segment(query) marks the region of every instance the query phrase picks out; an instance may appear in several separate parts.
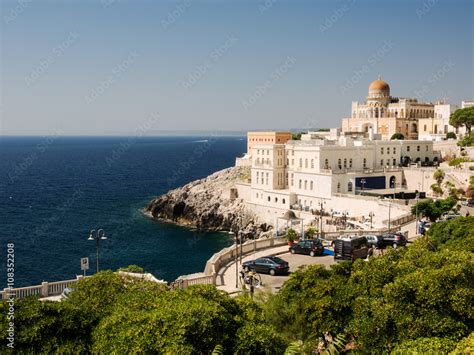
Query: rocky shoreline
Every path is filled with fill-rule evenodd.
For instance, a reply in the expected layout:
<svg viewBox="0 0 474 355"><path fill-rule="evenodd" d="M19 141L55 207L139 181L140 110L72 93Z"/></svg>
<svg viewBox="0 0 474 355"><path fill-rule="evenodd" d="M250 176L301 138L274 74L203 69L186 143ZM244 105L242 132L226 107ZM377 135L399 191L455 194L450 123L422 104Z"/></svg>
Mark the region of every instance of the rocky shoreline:
<svg viewBox="0 0 474 355"><path fill-rule="evenodd" d="M214 173L208 177L191 182L179 188L173 190L152 200L143 211L152 218L194 228L201 232L224 231L240 232L240 235L244 240L269 236L271 235L272 226L260 222L258 218L245 204L244 200L236 194L235 183L248 180L250 172L248 167L231 167Z"/></svg>

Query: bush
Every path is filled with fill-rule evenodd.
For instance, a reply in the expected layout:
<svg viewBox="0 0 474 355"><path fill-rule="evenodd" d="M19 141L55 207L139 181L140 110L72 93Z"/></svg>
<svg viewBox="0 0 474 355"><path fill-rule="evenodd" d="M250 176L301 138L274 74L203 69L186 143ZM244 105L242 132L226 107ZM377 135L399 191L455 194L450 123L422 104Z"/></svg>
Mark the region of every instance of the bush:
<svg viewBox="0 0 474 355"><path fill-rule="evenodd" d="M403 134L399 133L394 133L391 137L390 139L393 140L404 140L404 138L405 138Z"/></svg>
<svg viewBox="0 0 474 355"><path fill-rule="evenodd" d="M446 135L446 139L457 139L457 137L455 133L453 132L447 132Z"/></svg>
<svg viewBox="0 0 474 355"><path fill-rule="evenodd" d="M433 337L429 338L425 337L420 338L406 341L398 345L392 352L392 354L445 354L451 351L456 345L456 340L449 338L443 338Z"/></svg>
<svg viewBox="0 0 474 355"><path fill-rule="evenodd" d="M473 354L474 352L474 332L471 332L470 335L464 338L460 341L459 342L454 350L451 354Z"/></svg>

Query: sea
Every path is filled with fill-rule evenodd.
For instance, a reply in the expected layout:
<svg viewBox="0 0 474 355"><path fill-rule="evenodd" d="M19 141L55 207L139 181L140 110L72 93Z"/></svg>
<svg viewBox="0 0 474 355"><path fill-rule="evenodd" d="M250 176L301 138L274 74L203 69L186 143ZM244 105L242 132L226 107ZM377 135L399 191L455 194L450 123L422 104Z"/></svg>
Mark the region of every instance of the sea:
<svg viewBox="0 0 474 355"><path fill-rule="evenodd" d="M150 219L141 210L155 197L182 185L233 165L237 156L241 156L246 150L245 137L187 136L141 137L72 137L50 136L45 137L0 137L0 253L1 257L0 288L6 287L7 281L6 261L9 244L13 244L14 266L14 288L55 281L72 279L81 274L81 258L89 257L89 269L85 274L90 275L96 272L96 241L87 240L91 230L104 229L107 239L100 240L99 269L115 269L137 264L158 278L171 281L180 275L203 271L207 260L216 252L233 243L227 233L200 233L192 229Z"/></svg>

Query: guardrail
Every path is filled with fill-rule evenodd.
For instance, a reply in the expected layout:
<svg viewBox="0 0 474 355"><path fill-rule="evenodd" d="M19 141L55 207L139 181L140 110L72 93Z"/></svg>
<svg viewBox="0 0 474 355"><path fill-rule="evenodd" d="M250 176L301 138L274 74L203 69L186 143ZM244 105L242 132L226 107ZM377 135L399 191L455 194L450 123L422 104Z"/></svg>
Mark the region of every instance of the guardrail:
<svg viewBox="0 0 474 355"><path fill-rule="evenodd" d="M44 282L40 285L31 286L16 288L11 289L7 288L0 292L0 299L6 299L12 296L16 299L20 299L28 297L39 297L39 298L59 295L63 292L65 288L71 286L83 277L82 275L78 275L76 279L53 282Z"/></svg>

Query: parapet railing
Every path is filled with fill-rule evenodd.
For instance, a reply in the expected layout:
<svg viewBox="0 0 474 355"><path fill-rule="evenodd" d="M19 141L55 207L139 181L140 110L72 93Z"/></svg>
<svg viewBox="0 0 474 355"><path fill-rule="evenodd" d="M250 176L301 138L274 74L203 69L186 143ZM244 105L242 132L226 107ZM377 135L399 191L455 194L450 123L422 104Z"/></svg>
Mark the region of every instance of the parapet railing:
<svg viewBox="0 0 474 355"><path fill-rule="evenodd" d="M53 282L44 282L40 285L31 286L16 288L11 289L7 288L0 292L0 299L7 299L11 296L16 299L22 299L28 297L39 297L39 298L59 295L63 292L65 288L71 286L83 277L82 275L78 275L76 279Z"/></svg>

